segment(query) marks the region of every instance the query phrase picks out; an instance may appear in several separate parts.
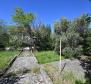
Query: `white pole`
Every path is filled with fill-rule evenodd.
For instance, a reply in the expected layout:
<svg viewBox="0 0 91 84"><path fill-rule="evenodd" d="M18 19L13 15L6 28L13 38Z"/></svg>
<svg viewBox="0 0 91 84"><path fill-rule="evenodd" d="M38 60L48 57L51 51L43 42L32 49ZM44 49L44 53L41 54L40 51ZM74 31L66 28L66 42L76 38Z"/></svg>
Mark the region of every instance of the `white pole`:
<svg viewBox="0 0 91 84"><path fill-rule="evenodd" d="M60 46L59 44L60 48L60 55L59 66L59 82L60 84L60 79L61 75L60 77L61 73L61 36L60 39Z"/></svg>
<svg viewBox="0 0 91 84"><path fill-rule="evenodd" d="M61 60L61 36L60 38L60 62Z"/></svg>
<svg viewBox="0 0 91 84"><path fill-rule="evenodd" d="M60 60L59 64L60 62L59 66L60 72L61 70L61 36L60 38L60 58L59 62Z"/></svg>

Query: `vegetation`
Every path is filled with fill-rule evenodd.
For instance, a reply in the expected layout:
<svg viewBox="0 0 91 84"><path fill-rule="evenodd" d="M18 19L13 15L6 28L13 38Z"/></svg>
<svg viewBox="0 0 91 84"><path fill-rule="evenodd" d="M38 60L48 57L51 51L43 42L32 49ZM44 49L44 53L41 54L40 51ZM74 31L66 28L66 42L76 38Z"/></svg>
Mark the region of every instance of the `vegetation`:
<svg viewBox="0 0 91 84"><path fill-rule="evenodd" d="M8 46L9 42L9 36L6 31L6 27L5 29L6 26L3 20L0 20L0 50L5 48L5 46Z"/></svg>
<svg viewBox="0 0 91 84"><path fill-rule="evenodd" d="M84 54L91 56L91 29L88 29L87 35L86 36L84 40L85 42L83 47L84 49Z"/></svg>
<svg viewBox="0 0 91 84"><path fill-rule="evenodd" d="M16 49L29 46L31 48L35 47L34 48L39 52L35 52L35 55L38 60L39 63L42 64L50 62L57 61L59 60L60 46L60 37L61 39L61 45L62 59L65 58L76 58L79 56L83 55L87 55L91 56L91 29L89 26L91 22L91 15L89 14L84 14L79 17L76 18L72 20L69 20L65 18L62 18L58 21L54 23L54 32L51 31L51 27L49 23L49 25L44 25L46 24L42 23L35 25L34 21L35 19L35 18L34 14L30 12L28 13L26 13L23 9L19 8L16 8L14 13L13 14L12 18L15 25L10 26L5 24L3 20L0 20L0 65L0 69L2 69L7 66L10 60L14 55L18 53L17 51L13 52L9 51L1 51L1 50L5 50L6 47L10 47L10 49ZM35 69L34 72L35 72L39 69ZM79 84L79 81L75 81ZM56 78L53 78L53 82L54 80ZM68 76L67 76L68 78L70 77ZM72 77L74 78L73 75Z"/></svg>
<svg viewBox="0 0 91 84"><path fill-rule="evenodd" d="M89 26L91 22L91 16L88 14L84 14L77 18L73 20L69 20L65 18L63 18L58 21L54 23L54 30L53 35L51 31L51 27L50 25L46 25L42 23L36 25L33 22L35 18L34 14L30 12L31 13L26 13L23 9L19 8L16 8L14 13L12 17L13 21L17 24L14 26L9 26L5 27L10 31L5 32L7 33L1 31L0 36L2 40L0 40L0 44L4 45L4 47L6 47L8 46L15 49L23 47L24 45L27 46L32 47L30 46L35 46L35 47L38 51L42 51L55 50L59 55L59 44L60 38L61 36L62 45L62 49L61 47L62 53L62 55L66 58L70 58L77 57L83 54L88 55L90 55L91 53L90 54L91 49L90 45L91 29L90 30ZM4 29L5 25L1 20L0 26L1 24L0 28L1 30ZM32 39L35 38L36 38L36 40Z"/></svg>
<svg viewBox="0 0 91 84"><path fill-rule="evenodd" d="M35 52L35 55L38 60L39 63L42 64L51 62L55 61L59 61L59 56L56 52L52 51L44 51L40 52ZM62 57L62 59L63 59L63 58Z"/></svg>
<svg viewBox="0 0 91 84"><path fill-rule="evenodd" d="M38 40L38 43L37 41L36 46L38 46L38 50L41 50L39 51L44 50L48 50L46 51L54 49L53 48L52 44L51 31L51 26L49 25L45 26L47 25L41 24L36 28L38 29L34 31L37 33L33 36L36 36Z"/></svg>
<svg viewBox="0 0 91 84"><path fill-rule="evenodd" d="M51 27L50 25L46 25L42 23L39 24L35 26L35 24L33 22L35 18L34 14L30 12L28 13L26 13L23 9L19 8L16 8L14 13L13 14L12 18L13 20L16 24L14 27L14 25L10 26L6 26L6 25L1 19L0 24L0 43L1 47L8 47L6 46L12 47L16 49L17 48L21 48L22 46L23 45L27 43L31 48L31 44L34 43L32 46L35 46L37 50L43 51L47 50L55 50L59 55L59 42L61 36L62 44L62 55L66 57L67 58L76 57L82 55L80 54L85 54L90 55L90 51L91 51L90 45L91 29L90 30L89 26L91 22L91 18L90 14L84 14L77 18L73 20L69 20L65 18L63 18L58 21L54 23L54 30L55 28L53 35L51 31ZM35 42L34 42L33 38L36 37L37 41ZM5 29L6 27L8 31L4 31ZM32 38L32 41L29 40L31 40ZM3 45L5 46L2 46Z"/></svg>
<svg viewBox="0 0 91 84"><path fill-rule="evenodd" d="M59 40L61 39L59 39L61 36L62 44L62 55L68 58L72 57L76 57L81 55L82 54L86 53L86 49L84 53L85 46L86 48L86 43L88 43L91 41L89 39L88 42L85 42L88 40L85 38L88 38L88 36L87 32L89 31L89 27L91 20L91 19L90 15L86 14L85 14L83 15L82 16L78 18L73 20L73 21L68 20L64 18L61 19L61 21L59 21L54 24L56 36L58 38L55 38L55 45L56 43L55 48L55 49L59 54Z"/></svg>
<svg viewBox="0 0 91 84"><path fill-rule="evenodd" d="M55 84L61 84L59 83L64 84L86 84L84 82L86 81L84 80L79 80L71 73L73 72L69 72L65 71L66 72L62 73L62 75L58 74L60 73L58 68L54 67L55 66L48 64L43 65L45 66L45 69L47 73L53 82Z"/></svg>
<svg viewBox="0 0 91 84"><path fill-rule="evenodd" d="M7 66L10 62L14 56L18 55L19 52L17 51L0 51L0 70L2 70L7 67Z"/></svg>
<svg viewBox="0 0 91 84"><path fill-rule="evenodd" d="M13 21L18 25L16 26L23 28L21 29L25 28L27 33L30 35L31 38L31 23L33 22L34 18L34 14L30 13L26 13L20 8L16 8L15 12L12 18L13 18Z"/></svg>

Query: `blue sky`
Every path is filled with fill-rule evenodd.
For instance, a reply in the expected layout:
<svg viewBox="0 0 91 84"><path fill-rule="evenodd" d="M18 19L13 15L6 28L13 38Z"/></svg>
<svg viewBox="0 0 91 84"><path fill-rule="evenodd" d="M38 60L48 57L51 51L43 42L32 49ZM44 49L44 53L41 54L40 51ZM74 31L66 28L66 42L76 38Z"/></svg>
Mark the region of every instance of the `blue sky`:
<svg viewBox="0 0 91 84"><path fill-rule="evenodd" d="M11 17L13 13L15 8L18 7L20 7L24 9L24 11L28 12L32 12L36 15L37 21L41 21L45 23L46 24L53 24L54 22L55 21L59 19L63 16L69 19L72 19L79 16L84 13L91 13L91 3L87 0L0 0L0 19L4 19L8 24L12 24L12 19Z"/></svg>

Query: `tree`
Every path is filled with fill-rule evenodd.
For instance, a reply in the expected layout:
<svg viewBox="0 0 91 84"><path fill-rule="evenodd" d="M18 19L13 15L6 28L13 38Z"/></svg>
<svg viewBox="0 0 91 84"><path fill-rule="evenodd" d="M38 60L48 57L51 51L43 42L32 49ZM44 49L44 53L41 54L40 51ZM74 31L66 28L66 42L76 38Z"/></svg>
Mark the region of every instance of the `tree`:
<svg viewBox="0 0 91 84"><path fill-rule="evenodd" d="M79 43L83 40L82 39L79 34L80 33L78 33L74 31L69 31L71 32L66 32L66 34L62 35L62 52L63 56L65 56L67 58L80 56L82 53L82 45Z"/></svg>
<svg viewBox="0 0 91 84"><path fill-rule="evenodd" d="M83 15L77 18L72 22L72 26L75 31L79 33L81 37L85 38L85 36L87 32L89 25L91 21L91 16L88 14L83 14Z"/></svg>
<svg viewBox="0 0 91 84"><path fill-rule="evenodd" d="M5 27L6 27L6 26L3 20L0 20L0 48L6 48L4 47L8 46L9 42L9 36Z"/></svg>
<svg viewBox="0 0 91 84"><path fill-rule="evenodd" d="M22 40L23 42L22 37L22 33L20 32L19 31L16 27L14 30L13 28L10 32L9 30L9 39L10 37L9 41L9 45L11 48L12 50L12 48L15 49L20 48L22 44Z"/></svg>
<svg viewBox="0 0 91 84"><path fill-rule="evenodd" d="M60 35L62 30L60 26L60 23L59 22L55 22L54 25L54 30L57 35Z"/></svg>
<svg viewBox="0 0 91 84"><path fill-rule="evenodd" d="M89 26L91 22L91 15L89 14L83 14L82 16L74 20L73 24L75 29L80 35L81 38L82 36L83 40L84 41L80 42L82 44L83 48L83 53L85 54L89 53L87 54L91 54L88 52L91 51L89 46L89 49L87 49L89 44L90 47L89 42L90 44L90 36L88 35L89 31L90 31Z"/></svg>
<svg viewBox="0 0 91 84"><path fill-rule="evenodd" d="M47 26L43 24L39 24L38 28L36 30L36 36L39 41L38 40L38 45L40 49L38 50L48 50L52 49L52 40L50 36L51 34L51 29L50 25L47 25Z"/></svg>
<svg viewBox="0 0 91 84"><path fill-rule="evenodd" d="M70 21L64 18L62 18L59 22L55 22L54 24L55 32L57 35L61 35L61 32L65 32L69 29L70 25Z"/></svg>
<svg viewBox="0 0 91 84"><path fill-rule="evenodd" d="M69 21L65 19L61 19L62 21L57 22L55 26L56 28L54 29L58 29L60 30L56 32L57 37L56 38L56 44L55 42L56 46L55 44L55 49L59 54L60 49L59 48L60 43L59 45L60 41L60 37L61 38L61 42L62 46L61 44L62 55L66 57L66 58L70 57L74 57L79 56L82 50L82 46L80 44L80 39L82 42L82 38L81 38L79 33L77 31L76 33L76 29L75 31L73 27L73 22Z"/></svg>
<svg viewBox="0 0 91 84"><path fill-rule="evenodd" d="M87 34L86 39L85 37L85 42L83 47L84 51L84 54L89 55L91 55L91 28L89 28Z"/></svg>
<svg viewBox="0 0 91 84"><path fill-rule="evenodd" d="M16 33L13 35L11 36L17 37L16 41L14 38L11 42L12 42L14 43L12 44L17 43L16 45L18 47L19 45L20 47L22 43L23 46L23 44L27 44L29 45L32 43L29 44L29 42L27 42L28 39L24 41L24 40L27 36L29 39L32 38L32 33L31 35L32 31L31 33L31 28L34 18L35 18L33 13L29 12L30 13L26 13L20 8L16 8L14 13L12 17L14 22L15 22L17 26ZM11 34L12 34L12 33L11 32ZM24 39L21 39L22 38ZM26 42L25 43L25 41L26 41Z"/></svg>
<svg viewBox="0 0 91 84"><path fill-rule="evenodd" d="M22 28L26 28L28 34L29 33L31 37L31 25L34 19L34 14L32 13L26 13L20 8L16 8L15 12L12 18L13 18L13 21L16 22L17 25Z"/></svg>

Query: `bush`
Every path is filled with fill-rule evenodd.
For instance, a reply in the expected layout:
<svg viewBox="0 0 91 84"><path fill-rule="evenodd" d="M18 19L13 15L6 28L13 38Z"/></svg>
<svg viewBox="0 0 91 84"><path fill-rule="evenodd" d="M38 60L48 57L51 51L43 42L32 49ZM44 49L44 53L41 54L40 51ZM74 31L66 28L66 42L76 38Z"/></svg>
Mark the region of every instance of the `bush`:
<svg viewBox="0 0 91 84"><path fill-rule="evenodd" d="M82 47L80 46L77 48L65 47L62 51L63 56L66 58L68 58L77 57L81 55Z"/></svg>
<svg viewBox="0 0 91 84"><path fill-rule="evenodd" d="M76 48L74 48L75 53L74 57L77 57L81 55L83 50L82 47L83 46L79 46Z"/></svg>
<svg viewBox="0 0 91 84"><path fill-rule="evenodd" d="M80 43L83 39L79 36L79 33L77 33L74 31L67 31L66 33L62 33L61 36L61 43L62 55L66 57L64 58L69 58L76 57L80 55L81 55L82 49L82 45L81 47ZM58 36L56 37L55 48L56 52L59 53L60 49L60 36Z"/></svg>
<svg viewBox="0 0 91 84"><path fill-rule="evenodd" d="M84 54L91 56L91 29L89 29L87 34L87 38L86 36L83 47L84 52L83 50Z"/></svg>
<svg viewBox="0 0 91 84"><path fill-rule="evenodd" d="M68 47L65 47L62 51L63 56L66 58L70 58L74 56L75 55L74 52L75 52L72 48Z"/></svg>

